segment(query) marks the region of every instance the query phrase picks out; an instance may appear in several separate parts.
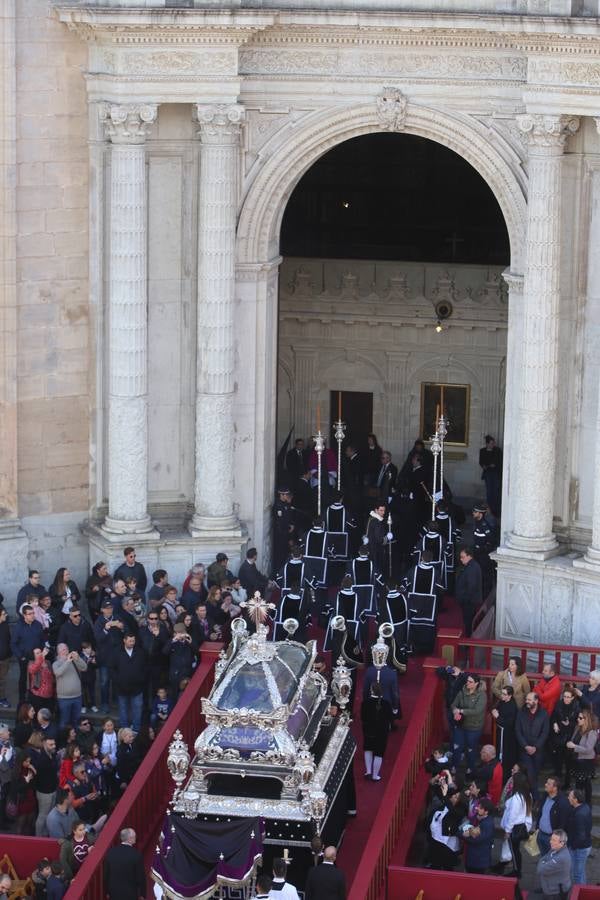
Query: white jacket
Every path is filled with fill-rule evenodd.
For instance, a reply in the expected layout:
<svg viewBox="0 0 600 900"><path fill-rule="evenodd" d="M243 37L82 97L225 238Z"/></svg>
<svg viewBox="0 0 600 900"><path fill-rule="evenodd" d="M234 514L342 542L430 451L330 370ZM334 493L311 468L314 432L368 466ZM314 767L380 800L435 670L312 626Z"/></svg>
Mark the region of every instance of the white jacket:
<svg viewBox="0 0 600 900"><path fill-rule="evenodd" d="M515 826L519 824L524 824L529 832L532 827L532 817L531 813L527 813L527 808L524 798L519 794L515 794L506 801L504 813L501 822L501 826L505 833L510 834Z"/></svg>

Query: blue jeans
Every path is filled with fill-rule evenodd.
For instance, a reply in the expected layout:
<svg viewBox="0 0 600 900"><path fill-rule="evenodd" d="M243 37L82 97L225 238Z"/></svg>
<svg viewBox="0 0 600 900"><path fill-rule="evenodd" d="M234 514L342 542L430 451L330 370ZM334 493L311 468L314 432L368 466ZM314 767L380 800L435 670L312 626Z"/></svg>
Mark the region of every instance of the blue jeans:
<svg viewBox="0 0 600 900"><path fill-rule="evenodd" d="M61 728L67 725L72 725L77 726L81 715L82 697L80 696L76 698L66 699L58 699L59 725Z"/></svg>
<svg viewBox="0 0 600 900"><path fill-rule="evenodd" d="M110 689L110 669L106 666L99 666L98 670L100 682L100 706L106 709L109 707Z"/></svg>
<svg viewBox="0 0 600 900"><path fill-rule="evenodd" d="M538 830L537 836L537 840L540 851L540 857L545 856L550 850L550 835Z"/></svg>
<svg viewBox="0 0 600 900"><path fill-rule="evenodd" d="M481 737L481 731L471 731L461 727L454 727L453 742L453 767L458 768L462 761L463 756L466 751L467 759L467 767L471 771L475 768L477 761L477 753Z"/></svg>
<svg viewBox="0 0 600 900"><path fill-rule="evenodd" d="M125 695L119 694L118 700L119 714L119 724L121 728L126 727L131 727L137 734L141 729L141 724L143 701L143 692L135 695Z"/></svg>
<svg viewBox="0 0 600 900"><path fill-rule="evenodd" d="M591 847L580 849L573 849L569 848L572 864L572 884L586 884L586 874L585 869L587 859L591 851Z"/></svg>

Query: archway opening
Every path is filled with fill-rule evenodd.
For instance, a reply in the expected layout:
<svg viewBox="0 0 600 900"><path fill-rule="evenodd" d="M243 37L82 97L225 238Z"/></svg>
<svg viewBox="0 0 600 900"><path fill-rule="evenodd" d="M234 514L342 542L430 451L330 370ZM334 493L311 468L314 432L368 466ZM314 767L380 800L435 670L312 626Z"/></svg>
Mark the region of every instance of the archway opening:
<svg viewBox="0 0 600 900"><path fill-rule="evenodd" d="M279 294L278 394L277 448L280 452L286 438L310 440L319 416L323 432L330 441L341 393L344 420L349 421L347 437L366 453L366 434L373 431L400 469L415 439L430 437L432 401L434 413L444 385L446 404L452 395L454 424L453 441L447 446L445 475L455 496L466 501L486 498L478 458L487 433L502 444L508 305L502 272L510 263L509 235L497 198L481 175L457 153L432 140L410 134L374 133L346 140L321 157L300 179L285 208L280 237L281 266ZM293 481L296 473L288 472L284 479Z"/></svg>

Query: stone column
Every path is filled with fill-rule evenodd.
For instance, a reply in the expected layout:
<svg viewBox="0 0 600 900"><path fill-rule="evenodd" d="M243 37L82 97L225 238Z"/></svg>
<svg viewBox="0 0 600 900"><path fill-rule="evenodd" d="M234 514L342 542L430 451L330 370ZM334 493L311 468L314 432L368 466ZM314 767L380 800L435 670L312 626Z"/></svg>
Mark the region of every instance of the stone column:
<svg viewBox="0 0 600 900"><path fill-rule="evenodd" d="M209 532L230 532L239 528L234 512L233 474L234 464L234 428L233 424L235 255L241 122L245 116L242 105L227 105L197 105L195 111L201 144L198 216L198 277L195 510L188 529L193 536L202 536Z"/></svg>
<svg viewBox="0 0 600 900"><path fill-rule="evenodd" d="M115 534L147 534L153 530L147 507L148 429L147 373L148 359L147 336L148 307L147 282L147 182L145 148L146 137L157 116L157 107L153 105L107 105L102 106L100 115L111 143L109 317L109 412L108 435L109 511L103 526L104 531Z"/></svg>
<svg viewBox="0 0 600 900"><path fill-rule="evenodd" d="M567 136L578 130L578 119L564 116L527 115L518 116L518 124L529 142L529 181L526 266L523 305L523 353L519 402L519 425L517 482L515 486L514 527L508 539L508 548L543 558L556 552L557 542L552 530L555 481L558 395L557 380L558 354L558 322L560 291L561 183L562 157Z"/></svg>

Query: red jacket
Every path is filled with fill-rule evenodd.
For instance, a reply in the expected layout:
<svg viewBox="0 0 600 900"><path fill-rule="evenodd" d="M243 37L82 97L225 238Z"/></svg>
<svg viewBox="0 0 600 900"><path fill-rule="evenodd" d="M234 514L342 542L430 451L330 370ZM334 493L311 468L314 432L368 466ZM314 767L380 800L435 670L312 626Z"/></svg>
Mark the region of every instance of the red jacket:
<svg viewBox="0 0 600 900"><path fill-rule="evenodd" d="M28 675L28 687L30 692L35 696L41 699L49 699L53 697L55 690L54 686L55 682L54 676L49 664L44 656L40 655L36 661L29 662L27 667Z"/></svg>
<svg viewBox="0 0 600 900"><path fill-rule="evenodd" d="M503 787L503 768L501 763L499 761L494 768L492 776L488 783L488 793L493 804L497 807L500 800Z"/></svg>
<svg viewBox="0 0 600 900"><path fill-rule="evenodd" d="M544 680L543 678L539 680L533 691L538 695L540 704L550 717L561 694L561 684L559 676L555 675L548 681Z"/></svg>

